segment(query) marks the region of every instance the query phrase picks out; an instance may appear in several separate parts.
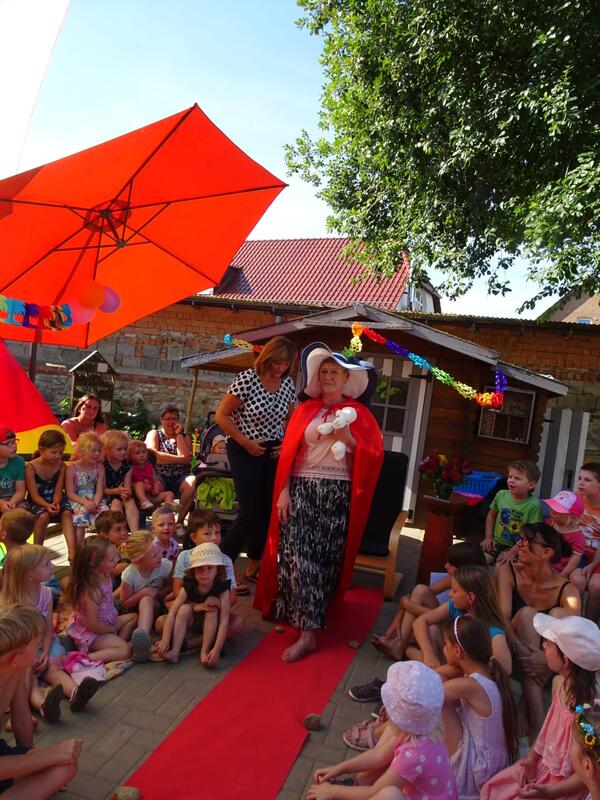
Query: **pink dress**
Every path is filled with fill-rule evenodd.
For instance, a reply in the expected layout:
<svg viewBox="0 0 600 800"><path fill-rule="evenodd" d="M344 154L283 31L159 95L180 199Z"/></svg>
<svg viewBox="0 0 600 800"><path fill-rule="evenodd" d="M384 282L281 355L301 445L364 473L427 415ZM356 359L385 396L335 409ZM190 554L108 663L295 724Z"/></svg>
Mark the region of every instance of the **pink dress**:
<svg viewBox="0 0 600 800"><path fill-rule="evenodd" d="M78 650L85 653L89 652L90 647L99 635L89 629L83 612L80 608L75 608L72 613L65 632L75 641ZM112 592L112 584L110 580L100 584L99 589L100 597L98 605L98 620L102 623L111 625L115 625L118 617L118 614L114 604Z"/></svg>
<svg viewBox="0 0 600 800"><path fill-rule="evenodd" d="M540 757L537 764L534 782L541 785L556 784L574 773L569 753L572 735L573 712L563 707L560 698L561 691L557 690L554 696L543 725L534 746L535 751ZM501 772L487 782L481 792L481 800L520 800L518 793L520 786L521 769L518 762ZM561 800L584 800L588 790L584 788L571 794L560 794Z"/></svg>
<svg viewBox="0 0 600 800"><path fill-rule="evenodd" d="M402 741L396 746L394 758L391 764L391 769L397 773L406 783L402 789L403 794L413 800L458 800L455 778L451 768L447 749L443 741L438 742L425 738L418 738L416 742Z"/></svg>

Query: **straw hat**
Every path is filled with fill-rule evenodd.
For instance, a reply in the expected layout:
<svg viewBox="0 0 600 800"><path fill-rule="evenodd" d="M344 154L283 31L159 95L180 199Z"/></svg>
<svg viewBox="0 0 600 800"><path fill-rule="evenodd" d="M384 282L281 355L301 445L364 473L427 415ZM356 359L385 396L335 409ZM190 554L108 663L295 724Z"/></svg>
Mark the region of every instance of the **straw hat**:
<svg viewBox="0 0 600 800"><path fill-rule="evenodd" d="M222 554L220 548L215 544L211 542L206 542L192 549L190 555L190 561L189 565L186 569L187 572L201 566L221 566L224 564Z"/></svg>
<svg viewBox="0 0 600 800"><path fill-rule="evenodd" d="M300 358L300 364L303 380L301 391L309 397L316 398L322 393L318 380L318 373L322 362L327 358L331 358L350 373L342 391L344 395L364 403L368 402L377 384L377 372L371 363L354 357L350 358L338 352L334 352L325 344L321 342L314 342L303 349Z"/></svg>
<svg viewBox="0 0 600 800"><path fill-rule="evenodd" d="M389 718L402 730L411 735L426 735L431 733L438 724L444 700L444 693L441 680L438 674L418 660L394 663L388 670L387 679L381 689L381 697Z"/></svg>

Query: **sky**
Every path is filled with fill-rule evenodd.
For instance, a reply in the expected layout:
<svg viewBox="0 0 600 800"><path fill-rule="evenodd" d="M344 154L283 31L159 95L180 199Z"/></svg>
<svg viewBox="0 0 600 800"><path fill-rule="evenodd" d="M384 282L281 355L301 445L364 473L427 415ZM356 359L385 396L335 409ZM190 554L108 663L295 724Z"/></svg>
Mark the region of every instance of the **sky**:
<svg viewBox="0 0 600 800"><path fill-rule="evenodd" d="M293 0L136 0L71 0L53 49L14 171L21 171L72 153L185 109L196 101L212 121L249 155L288 184L253 231L250 238L289 238L327 236L327 206L315 196L314 188L287 174L283 145L293 142L303 128L316 135L323 78L319 60L322 42L294 24L302 13ZM481 284L455 303L442 299L442 310L451 313L472 313L512 317L521 301L535 292L515 271L515 290L509 298L490 298ZM13 85L18 86L19 74L26 75L27 65L13 71ZM44 0L64 6L66 0Z"/></svg>

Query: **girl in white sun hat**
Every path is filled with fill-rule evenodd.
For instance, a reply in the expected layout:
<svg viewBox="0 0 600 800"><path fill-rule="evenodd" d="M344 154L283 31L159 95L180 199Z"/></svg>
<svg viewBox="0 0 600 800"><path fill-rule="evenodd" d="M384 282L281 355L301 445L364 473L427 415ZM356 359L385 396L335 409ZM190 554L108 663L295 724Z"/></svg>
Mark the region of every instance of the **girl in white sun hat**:
<svg viewBox="0 0 600 800"><path fill-rule="evenodd" d="M226 579L225 567L221 551L217 545L207 541L191 550L189 566L186 570L183 585L170 608L164 626L161 640L157 643L150 657L154 660L178 661L184 639L190 635L195 638L202 637L200 663L207 667L216 667L227 636L230 611L230 580ZM193 646L192 641L188 639L188 646Z"/></svg>
<svg viewBox="0 0 600 800"><path fill-rule="evenodd" d="M316 782L308 791L307 800L341 800L347 799L400 800L409 796L413 800L459 800L447 750L438 730L444 695L441 678L431 669L418 661L397 662L389 668L386 681L381 690L382 700L390 720L389 733L383 736L374 748L339 764L319 769L315 773ZM337 777L352 772L352 777L336 782Z"/></svg>
<svg viewBox="0 0 600 800"><path fill-rule="evenodd" d="M482 789L481 800L515 800L519 798L559 798L563 800L584 800L587 794L584 783L574 769L570 754L573 725L576 715L576 708L593 704L597 694L597 672L600 668L600 631L595 623L579 616L555 617L539 612L533 619L533 625L543 640L544 650L549 669L558 674L552 684L553 699L538 737L526 757L496 775Z"/></svg>

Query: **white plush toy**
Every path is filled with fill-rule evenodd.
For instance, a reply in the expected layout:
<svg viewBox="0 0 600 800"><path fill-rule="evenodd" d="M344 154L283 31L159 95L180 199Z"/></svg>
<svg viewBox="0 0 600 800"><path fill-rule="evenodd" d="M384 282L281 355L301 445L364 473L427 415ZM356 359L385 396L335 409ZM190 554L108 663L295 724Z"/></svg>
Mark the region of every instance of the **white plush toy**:
<svg viewBox="0 0 600 800"><path fill-rule="evenodd" d="M329 435L335 430L341 429L353 423L357 418L357 411L352 407L345 407L337 410L333 422L325 422L320 424L317 428L318 432L323 435ZM346 446L342 441L336 440L330 448L335 460L342 460L346 452Z"/></svg>

